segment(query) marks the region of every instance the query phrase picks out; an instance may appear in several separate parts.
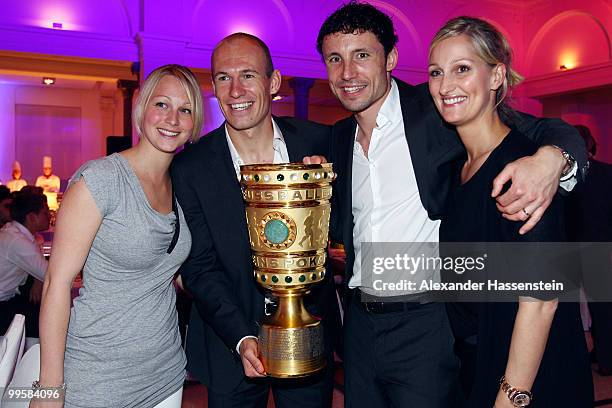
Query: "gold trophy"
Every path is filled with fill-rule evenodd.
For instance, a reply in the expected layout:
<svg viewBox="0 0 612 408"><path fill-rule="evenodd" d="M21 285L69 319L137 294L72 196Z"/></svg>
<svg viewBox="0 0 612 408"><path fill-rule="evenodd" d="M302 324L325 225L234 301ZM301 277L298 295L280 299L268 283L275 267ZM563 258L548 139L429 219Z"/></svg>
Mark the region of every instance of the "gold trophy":
<svg viewBox="0 0 612 408"><path fill-rule="evenodd" d="M320 321L308 313L303 304L303 296L309 292L311 286L323 280L325 276L325 265L330 213L331 183L335 177L330 163L309 165L292 163L273 165L251 165L241 166L241 183L246 206L246 214L254 267L254 276L258 284L271 291L273 296L278 297L278 306L274 314L266 318L262 323L259 334L260 357L269 376L280 378L290 378L307 376L325 367L323 328Z"/></svg>

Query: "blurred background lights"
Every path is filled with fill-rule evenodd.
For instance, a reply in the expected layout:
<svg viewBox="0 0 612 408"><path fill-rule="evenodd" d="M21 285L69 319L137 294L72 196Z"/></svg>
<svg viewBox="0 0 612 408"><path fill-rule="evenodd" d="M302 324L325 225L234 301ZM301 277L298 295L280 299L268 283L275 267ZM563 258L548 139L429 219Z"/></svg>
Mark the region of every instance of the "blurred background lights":
<svg viewBox="0 0 612 408"><path fill-rule="evenodd" d="M560 56L559 61L559 68L562 70L567 70L575 68L577 65L576 60L577 62L577 53L573 50L568 50L563 52Z"/></svg>

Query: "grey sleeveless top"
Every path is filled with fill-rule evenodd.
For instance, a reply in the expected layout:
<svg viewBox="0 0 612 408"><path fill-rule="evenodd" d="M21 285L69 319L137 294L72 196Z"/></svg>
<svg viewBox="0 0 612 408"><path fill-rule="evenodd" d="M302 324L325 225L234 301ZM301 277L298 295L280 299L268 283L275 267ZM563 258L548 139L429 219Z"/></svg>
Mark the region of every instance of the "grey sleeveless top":
<svg viewBox="0 0 612 408"><path fill-rule="evenodd" d="M136 175L125 158L118 154L85 163L75 174L70 183L83 179L102 216L102 222L94 240L83 269L83 286L71 309L64 365L67 388L65 406L89 408L104 407L153 407L183 386L186 360L181 346L173 283L173 276L190 252L191 235L179 206L180 236L174 249L169 255L167 251L173 237L176 218L174 212L164 215L154 210L150 205Z"/></svg>

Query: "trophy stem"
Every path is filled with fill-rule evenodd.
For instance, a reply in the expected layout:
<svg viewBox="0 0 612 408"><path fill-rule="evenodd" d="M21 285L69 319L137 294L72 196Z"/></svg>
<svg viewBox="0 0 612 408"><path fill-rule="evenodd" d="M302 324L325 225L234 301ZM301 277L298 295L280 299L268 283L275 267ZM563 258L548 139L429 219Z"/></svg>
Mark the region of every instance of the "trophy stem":
<svg viewBox="0 0 612 408"><path fill-rule="evenodd" d="M318 322L305 308L303 302L303 293L275 293L278 298L278 306L268 323L271 324L277 324L283 327L288 328L300 327L304 325L315 324Z"/></svg>
<svg viewBox="0 0 612 408"><path fill-rule="evenodd" d="M269 376L280 378L303 377L318 371L325 367L326 363L324 352L323 335L323 328L319 320L310 315L303 305L303 293L277 293L279 304L275 313L264 321L261 327L259 336L260 352L260 357Z"/></svg>

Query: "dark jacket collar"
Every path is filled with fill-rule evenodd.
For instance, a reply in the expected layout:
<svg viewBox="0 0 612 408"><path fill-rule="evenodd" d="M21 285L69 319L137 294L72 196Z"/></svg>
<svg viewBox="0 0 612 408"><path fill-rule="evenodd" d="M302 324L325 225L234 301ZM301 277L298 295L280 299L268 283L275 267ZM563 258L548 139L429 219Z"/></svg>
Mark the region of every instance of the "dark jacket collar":
<svg viewBox="0 0 612 408"><path fill-rule="evenodd" d="M415 87L395 78L393 78L398 89L405 135L411 154L412 163L417 177L417 182L422 202L427 209L427 146L427 134L423 124L424 108L428 106L426 101L422 100L426 96L421 88ZM356 118L352 114L350 117L340 121L334 126L334 134L339 140L340 154L344 155L346 161L344 165L346 174L345 193L350 200L351 195L352 163L353 146L357 123ZM353 204L348 200L350 207Z"/></svg>

